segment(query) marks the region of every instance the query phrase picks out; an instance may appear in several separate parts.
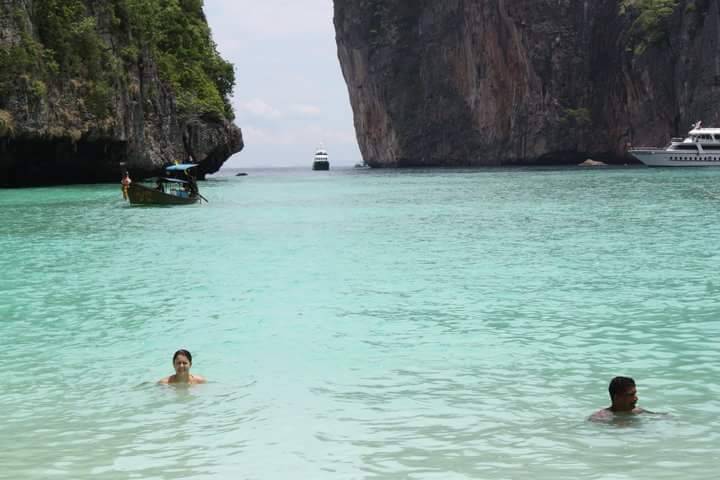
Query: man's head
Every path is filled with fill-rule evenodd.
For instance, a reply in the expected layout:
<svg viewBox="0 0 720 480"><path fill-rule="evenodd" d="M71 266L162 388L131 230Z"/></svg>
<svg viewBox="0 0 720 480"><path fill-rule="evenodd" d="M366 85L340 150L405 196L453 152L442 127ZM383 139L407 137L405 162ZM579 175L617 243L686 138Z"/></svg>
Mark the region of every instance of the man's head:
<svg viewBox="0 0 720 480"><path fill-rule="evenodd" d="M638 400L635 382L632 378L619 376L612 379L609 385L609 392L612 403L611 407L613 411L632 411L635 407Z"/></svg>

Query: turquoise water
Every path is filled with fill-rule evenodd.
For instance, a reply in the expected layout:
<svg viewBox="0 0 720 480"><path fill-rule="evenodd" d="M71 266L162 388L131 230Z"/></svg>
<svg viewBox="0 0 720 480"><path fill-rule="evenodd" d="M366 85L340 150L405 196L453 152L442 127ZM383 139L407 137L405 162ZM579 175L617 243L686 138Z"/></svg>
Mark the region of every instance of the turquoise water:
<svg viewBox="0 0 720 480"><path fill-rule="evenodd" d="M0 346L3 360L0 435L0 479L40 478L455 479L580 478L603 479L710 479L720 463L720 357L717 340L720 330L720 169L617 169L366 171L251 170L248 177L216 176L200 186L210 204L168 208L130 207L122 203L118 185L0 191ZM671 415L638 417L630 422L606 426L585 421L589 413L608 405L607 382L620 373L637 379L640 406ZM171 373L171 353L182 346L194 354L193 371L209 378L209 384L188 388L157 386L154 381Z"/></svg>

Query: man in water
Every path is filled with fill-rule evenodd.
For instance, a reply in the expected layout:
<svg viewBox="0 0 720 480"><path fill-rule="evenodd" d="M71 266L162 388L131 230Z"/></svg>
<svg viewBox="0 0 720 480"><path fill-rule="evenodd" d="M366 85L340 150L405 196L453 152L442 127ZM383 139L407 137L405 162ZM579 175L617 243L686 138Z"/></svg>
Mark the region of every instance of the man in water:
<svg viewBox="0 0 720 480"><path fill-rule="evenodd" d="M637 390L635 382L632 378L619 376L612 379L608 388L611 401L611 405L593 414L589 419L592 421L605 421L610 420L616 415L628 415L644 413L653 413L636 406L638 401Z"/></svg>

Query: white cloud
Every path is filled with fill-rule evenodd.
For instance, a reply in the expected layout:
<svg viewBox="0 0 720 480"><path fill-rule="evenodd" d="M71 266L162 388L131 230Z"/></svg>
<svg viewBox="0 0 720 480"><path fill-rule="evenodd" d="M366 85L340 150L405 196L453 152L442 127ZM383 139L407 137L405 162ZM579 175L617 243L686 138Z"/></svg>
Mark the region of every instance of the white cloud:
<svg viewBox="0 0 720 480"><path fill-rule="evenodd" d="M285 37L298 34L325 33L332 32L333 5L332 0L265 0L261 2L254 0L205 0L205 11L213 15L213 31L221 31L227 34L227 38L231 41L234 32L254 38L273 37Z"/></svg>
<svg viewBox="0 0 720 480"><path fill-rule="evenodd" d="M355 132L351 130L335 129L328 129L322 126L314 125L296 128L268 128L250 125L244 125L242 128L244 141L248 145L298 145L305 146L312 145L308 148L314 148L315 144L324 143L326 146L332 144L354 145L356 142Z"/></svg>
<svg viewBox="0 0 720 480"><path fill-rule="evenodd" d="M333 165L343 162L353 164L360 160L347 90L338 62L333 21L333 0L205 0L204 9L219 51L223 57L235 65L236 85L232 102L236 115L235 123L242 128L246 148L232 160L237 164L261 164L267 166L294 163L304 166L322 141L331 153Z"/></svg>
<svg viewBox="0 0 720 480"><path fill-rule="evenodd" d="M246 145L273 145L278 143L278 138L276 134L267 128L255 127L251 125L245 125L242 127L243 139Z"/></svg>
<svg viewBox="0 0 720 480"><path fill-rule="evenodd" d="M273 107L263 100L258 98L254 98L246 101L233 101L236 112L244 112L253 115L265 118L278 118L282 116L281 112Z"/></svg>
<svg viewBox="0 0 720 480"><path fill-rule="evenodd" d="M323 142L329 149L332 144L356 144L357 140L353 129L346 129L328 128L318 125L311 125L298 130L298 132L305 141L312 143L318 141Z"/></svg>
<svg viewBox="0 0 720 480"><path fill-rule="evenodd" d="M321 112L320 108L314 105L299 104L295 104L290 106L290 110L295 113L308 116L318 116Z"/></svg>

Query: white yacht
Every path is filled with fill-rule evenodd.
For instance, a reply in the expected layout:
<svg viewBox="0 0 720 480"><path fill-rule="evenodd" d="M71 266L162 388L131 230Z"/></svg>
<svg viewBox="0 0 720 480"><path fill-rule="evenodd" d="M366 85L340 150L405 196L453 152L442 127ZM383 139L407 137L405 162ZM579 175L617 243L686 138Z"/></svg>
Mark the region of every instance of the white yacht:
<svg viewBox="0 0 720 480"><path fill-rule="evenodd" d="M314 155L313 170L329 170L329 166L328 155L327 151L322 146L317 149Z"/></svg>
<svg viewBox="0 0 720 480"><path fill-rule="evenodd" d="M703 128L701 122L697 122L690 131L687 138L673 138L668 146L661 148L644 147L632 148L628 152L647 166L720 166L720 128Z"/></svg>

